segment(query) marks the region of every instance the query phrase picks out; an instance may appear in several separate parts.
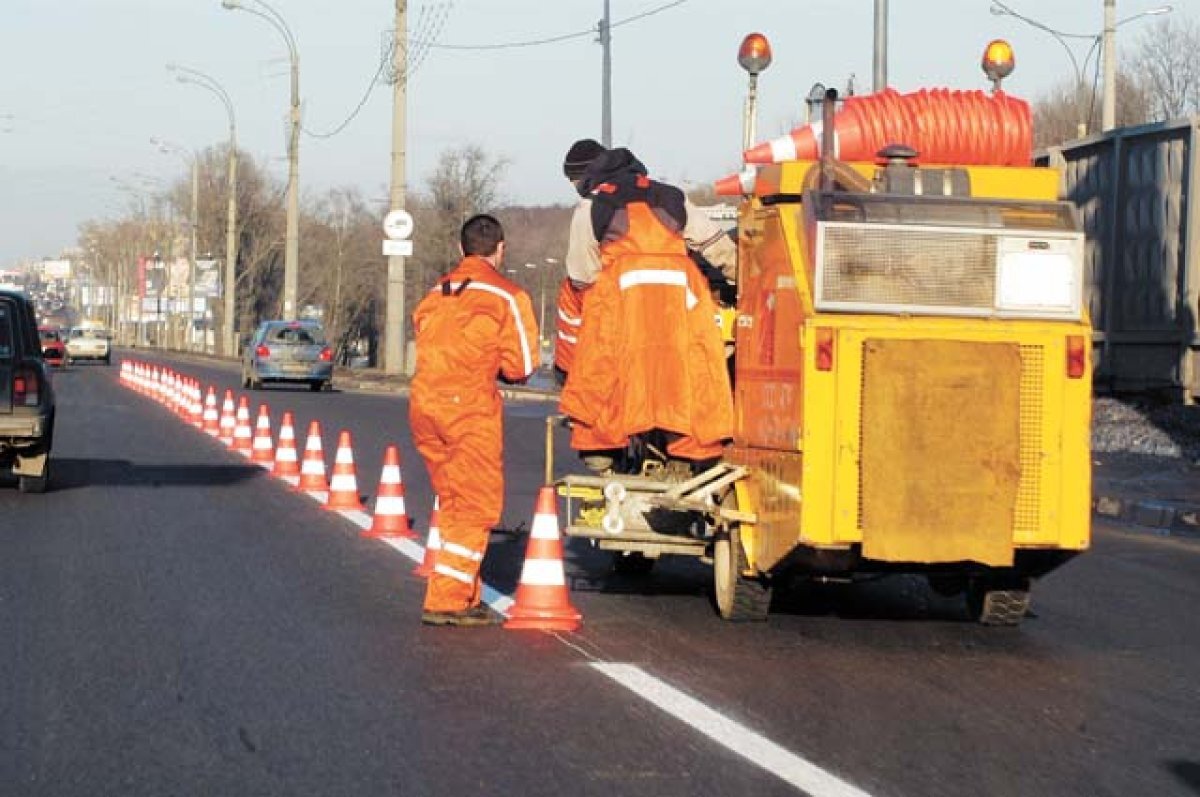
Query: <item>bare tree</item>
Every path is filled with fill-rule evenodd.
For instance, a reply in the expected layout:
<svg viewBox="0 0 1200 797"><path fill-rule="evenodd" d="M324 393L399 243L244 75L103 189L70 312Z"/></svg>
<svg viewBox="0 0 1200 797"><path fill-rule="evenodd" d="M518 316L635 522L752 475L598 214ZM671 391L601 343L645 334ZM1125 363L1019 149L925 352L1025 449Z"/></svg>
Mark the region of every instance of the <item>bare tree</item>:
<svg viewBox="0 0 1200 797"><path fill-rule="evenodd" d="M1081 124L1087 134L1100 132L1100 96L1098 83L1079 85L1070 78L1056 84L1032 102L1034 122L1034 148L1056 145L1077 138ZM1150 120L1150 100L1146 85L1132 67L1127 64L1118 69L1116 89L1116 123L1118 127L1142 124Z"/></svg>
<svg viewBox="0 0 1200 797"><path fill-rule="evenodd" d="M336 361L345 362L353 345L359 340L373 340L377 334L375 312L382 298L386 271L380 248L380 220L377 214L370 211L360 193L353 189L336 189L328 192L302 220L306 253L301 272L302 303L322 308L327 332L333 347Z"/></svg>
<svg viewBox="0 0 1200 797"><path fill-rule="evenodd" d="M1135 55L1131 62L1148 90L1152 107L1152 118L1156 120L1170 120L1200 111L1200 63L1196 56L1200 43L1200 27L1197 23L1178 14L1162 17L1141 35Z"/></svg>

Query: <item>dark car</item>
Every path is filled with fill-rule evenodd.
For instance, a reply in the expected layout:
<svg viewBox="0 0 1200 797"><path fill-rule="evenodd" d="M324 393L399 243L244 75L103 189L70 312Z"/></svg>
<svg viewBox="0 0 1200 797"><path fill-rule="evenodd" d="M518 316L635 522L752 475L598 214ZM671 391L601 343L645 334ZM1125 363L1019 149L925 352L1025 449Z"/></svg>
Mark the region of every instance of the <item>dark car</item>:
<svg viewBox="0 0 1200 797"><path fill-rule="evenodd" d="M43 326L38 328L38 330L43 358L48 365L59 366L63 365L66 357L66 350L62 334L58 328Z"/></svg>
<svg viewBox="0 0 1200 797"><path fill-rule="evenodd" d="M23 294L0 290L0 467L10 468L17 477L20 491L30 493L45 492L49 478L49 460L54 428L55 406L49 371L43 359L34 306Z"/></svg>
<svg viewBox="0 0 1200 797"><path fill-rule="evenodd" d="M307 383L313 391L331 388L333 375L332 349L327 345L324 330L319 322L304 320L291 321L263 321L245 347L242 360L242 387L257 389L267 382Z"/></svg>

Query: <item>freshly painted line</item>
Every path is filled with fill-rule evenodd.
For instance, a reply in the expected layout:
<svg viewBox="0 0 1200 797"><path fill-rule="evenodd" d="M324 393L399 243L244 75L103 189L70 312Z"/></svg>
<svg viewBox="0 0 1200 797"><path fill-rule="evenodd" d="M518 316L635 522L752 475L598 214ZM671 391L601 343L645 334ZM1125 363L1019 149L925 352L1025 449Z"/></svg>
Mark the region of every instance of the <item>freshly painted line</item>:
<svg viewBox="0 0 1200 797"><path fill-rule="evenodd" d="M868 793L861 790L698 701L634 665L610 662L594 662L589 665L644 699L745 759L814 797L869 797Z"/></svg>

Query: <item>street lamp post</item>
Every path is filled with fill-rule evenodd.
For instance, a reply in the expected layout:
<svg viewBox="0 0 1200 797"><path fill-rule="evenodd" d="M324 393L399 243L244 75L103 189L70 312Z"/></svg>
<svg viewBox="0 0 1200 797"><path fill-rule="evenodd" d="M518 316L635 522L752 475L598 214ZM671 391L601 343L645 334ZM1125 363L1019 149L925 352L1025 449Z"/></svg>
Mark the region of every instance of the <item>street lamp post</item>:
<svg viewBox="0 0 1200 797"><path fill-rule="evenodd" d="M1053 36L1066 51L1075 72L1076 84L1077 136L1081 138L1086 135L1091 113L1091 102L1084 111L1083 95L1086 87L1084 76L1093 53L1101 47L1104 70L1102 108L1102 130L1110 130L1115 124L1115 32L1117 28L1141 18L1171 13L1174 7L1167 5L1155 8L1115 21L1115 0L1104 0L1104 26L1101 32L1090 34L1070 33L1057 30L1027 16L1020 14L999 0L994 0L989 12L997 16L1009 16ZM1067 39L1086 40L1091 42L1081 67Z"/></svg>
<svg viewBox="0 0 1200 797"><path fill-rule="evenodd" d="M236 231L237 209L237 172L238 168L236 122L232 101L220 83L204 72L175 64L169 64L168 70L177 73L178 82L195 85L205 89L216 95L224 104L228 117L229 126L226 228L226 249L223 297L224 301L224 321L222 327L222 341L223 353L228 356L235 355L236 273L238 247ZM207 349L207 330L205 336Z"/></svg>
<svg viewBox="0 0 1200 797"><path fill-rule="evenodd" d="M222 0L222 6L229 10L242 10L265 19L283 36L289 52L291 68L290 121L288 156L289 172L287 194L283 300L282 315L283 320L293 320L297 314L299 194L298 157L300 122L299 76L299 61L297 44L295 38L283 17L263 0Z"/></svg>
<svg viewBox="0 0 1200 797"><path fill-rule="evenodd" d="M209 74L178 64L167 64L167 70L176 73L176 79L181 83L189 83L211 92L222 102L229 119L228 195L226 199L226 267L224 271L224 322L221 326L221 344L224 355L235 355L234 318L239 306L235 296L238 289L238 124L233 111L233 102L229 97L229 92ZM208 331L205 330L205 349L208 348Z"/></svg>
<svg viewBox="0 0 1200 797"><path fill-rule="evenodd" d="M152 137L150 142L158 147L160 152L177 154L189 165L191 180L190 236L189 269L187 292L187 314L189 329L185 337L184 346L188 351L192 350L192 340L194 329L195 295L197 243L198 208L199 191L198 158L195 153L190 153L180 146Z"/></svg>

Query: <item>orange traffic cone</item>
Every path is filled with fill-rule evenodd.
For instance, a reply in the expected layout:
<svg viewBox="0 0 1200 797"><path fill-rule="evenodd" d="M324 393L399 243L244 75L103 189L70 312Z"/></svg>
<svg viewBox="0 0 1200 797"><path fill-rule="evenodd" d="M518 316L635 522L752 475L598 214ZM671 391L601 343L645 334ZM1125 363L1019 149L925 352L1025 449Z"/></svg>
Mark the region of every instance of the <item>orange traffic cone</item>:
<svg viewBox="0 0 1200 797"><path fill-rule="evenodd" d="M236 414L236 425L231 446L232 449L249 457L252 450L252 431L250 426L248 404L246 396L240 396Z"/></svg>
<svg viewBox="0 0 1200 797"><path fill-rule="evenodd" d="M343 430L340 434L328 495L324 508L332 510L365 510L358 494L350 431Z"/></svg>
<svg viewBox="0 0 1200 797"><path fill-rule="evenodd" d="M416 536L412 531L407 517L398 448L394 445L390 445L385 450L384 463L375 504L373 522L371 528L363 532L361 536L372 537L403 537L412 539Z"/></svg>
<svg viewBox="0 0 1200 797"><path fill-rule="evenodd" d="M579 627L582 615L570 604L565 578L562 544L558 526L554 488L546 485L539 492L527 551L513 605L509 611L504 628L571 631Z"/></svg>
<svg viewBox="0 0 1200 797"><path fill-rule="evenodd" d="M719 196L742 196L754 193L757 175L757 166L749 165L742 171L717 180L714 184L714 191Z"/></svg>
<svg viewBox="0 0 1200 797"><path fill-rule="evenodd" d="M204 407L202 419L203 423L203 430L213 437L217 436L219 432L219 417L216 406L216 398L214 388L210 385L204 401Z"/></svg>
<svg viewBox="0 0 1200 797"><path fill-rule="evenodd" d="M272 474L294 486L298 483L300 475L300 467L295 446L294 422L292 413L288 411L282 416L278 444L272 469Z"/></svg>
<svg viewBox="0 0 1200 797"><path fill-rule="evenodd" d="M299 481L297 485L297 490L312 492L324 492L328 490L329 486L326 479L320 428L319 422L314 420L310 424L304 452Z"/></svg>
<svg viewBox="0 0 1200 797"><path fill-rule="evenodd" d="M413 571L415 575L426 579L432 574L438 553L441 548L441 538L439 525L440 499L435 495L424 554L421 564Z"/></svg>
<svg viewBox="0 0 1200 797"><path fill-rule="evenodd" d="M251 452L251 460L264 468L272 468L274 457L268 406L264 403L260 405Z"/></svg>
<svg viewBox="0 0 1200 797"><path fill-rule="evenodd" d="M227 389L224 395L221 412L218 424L218 436L219 440L227 445L232 445L234 436L236 422L235 419L235 412L231 390Z"/></svg>

